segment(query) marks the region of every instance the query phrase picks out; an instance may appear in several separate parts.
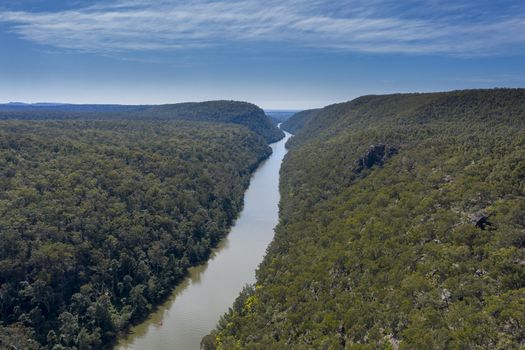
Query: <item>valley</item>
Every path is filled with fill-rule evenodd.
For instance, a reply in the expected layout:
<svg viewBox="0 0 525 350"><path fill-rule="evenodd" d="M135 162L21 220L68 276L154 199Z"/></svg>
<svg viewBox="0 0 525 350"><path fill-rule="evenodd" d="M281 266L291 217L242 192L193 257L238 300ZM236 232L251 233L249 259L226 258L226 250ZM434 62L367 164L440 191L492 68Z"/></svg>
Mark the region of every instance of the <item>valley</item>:
<svg viewBox="0 0 525 350"><path fill-rule="evenodd" d="M372 95L291 115L280 124L285 134L255 105L221 101L193 104L135 107L97 107L97 112L40 110L36 111L0 111L0 157L2 173L0 203L0 256L1 308L0 346L14 345L26 349L302 349L447 349L451 348L514 349L524 344L525 182L525 89L490 89L418 94Z"/></svg>
<svg viewBox="0 0 525 350"><path fill-rule="evenodd" d="M296 134L287 144L290 150L283 163L280 186L281 195L280 218L275 237L258 271L254 288L241 295L210 337L214 340L212 349L515 349L524 345L525 299L525 192L525 89L497 89L493 90L470 90L428 94L402 94L366 96L311 112L297 114L283 124L283 128Z"/></svg>

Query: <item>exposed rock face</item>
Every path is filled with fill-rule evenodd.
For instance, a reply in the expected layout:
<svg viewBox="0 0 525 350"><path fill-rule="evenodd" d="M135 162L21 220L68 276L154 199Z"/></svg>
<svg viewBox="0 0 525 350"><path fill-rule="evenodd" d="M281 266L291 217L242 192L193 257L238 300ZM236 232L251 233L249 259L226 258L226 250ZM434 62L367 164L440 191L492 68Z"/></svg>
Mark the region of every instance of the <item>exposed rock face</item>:
<svg viewBox="0 0 525 350"><path fill-rule="evenodd" d="M485 212L479 212L474 214L473 214L469 217L470 219L471 224L481 229L485 229L486 226L492 224L487 220L489 219L489 215Z"/></svg>
<svg viewBox="0 0 525 350"><path fill-rule="evenodd" d="M390 158L398 152L398 147L388 147L382 143L378 145L372 145L364 156L360 158L356 161L356 166L354 170L355 173L359 173L365 169L369 169L375 165L382 166L386 160Z"/></svg>

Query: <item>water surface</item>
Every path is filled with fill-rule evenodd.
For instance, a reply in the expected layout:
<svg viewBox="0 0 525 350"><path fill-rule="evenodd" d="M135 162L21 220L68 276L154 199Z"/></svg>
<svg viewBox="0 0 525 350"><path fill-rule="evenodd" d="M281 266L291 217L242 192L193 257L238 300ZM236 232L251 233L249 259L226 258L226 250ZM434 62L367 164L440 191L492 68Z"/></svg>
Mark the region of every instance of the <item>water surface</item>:
<svg viewBox="0 0 525 350"><path fill-rule="evenodd" d="M220 316L224 314L232 304L245 284L255 282L255 270L263 258L266 248L273 238L273 230L278 221L279 183L279 169L286 151L284 146L291 134L286 133L286 138L271 145L273 152L270 158L261 164L254 174L244 197L244 208L228 236L218 246L207 263L190 269L189 277L176 288L169 300L162 305L144 322L131 329L131 334L117 344L117 349L156 350L199 350L201 338L214 328Z"/></svg>

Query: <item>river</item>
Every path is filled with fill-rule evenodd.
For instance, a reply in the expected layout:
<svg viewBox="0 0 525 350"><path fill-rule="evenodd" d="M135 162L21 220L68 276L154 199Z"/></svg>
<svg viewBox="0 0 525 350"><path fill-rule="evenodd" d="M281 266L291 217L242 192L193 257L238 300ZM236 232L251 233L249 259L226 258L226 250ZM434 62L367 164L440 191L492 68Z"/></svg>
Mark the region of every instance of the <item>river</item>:
<svg viewBox="0 0 525 350"><path fill-rule="evenodd" d="M162 305L144 322L132 328L131 333L117 344L117 349L154 350L200 350L200 340L214 328L220 316L224 314L233 303L244 285L255 282L255 271L265 255L266 248L273 238L274 228L278 222L279 182L279 168L286 152L285 144L291 135L286 132L286 138L271 145L273 153L254 173L244 198L244 208L228 235L213 252L207 263L190 269L188 278L176 288L168 300Z"/></svg>

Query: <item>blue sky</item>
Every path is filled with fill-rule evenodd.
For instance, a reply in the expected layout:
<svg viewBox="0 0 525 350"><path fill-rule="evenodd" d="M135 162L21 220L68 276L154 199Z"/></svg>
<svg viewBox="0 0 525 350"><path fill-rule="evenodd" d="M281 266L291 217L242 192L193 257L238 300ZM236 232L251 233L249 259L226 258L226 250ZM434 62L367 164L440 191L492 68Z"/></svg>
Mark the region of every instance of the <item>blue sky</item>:
<svg viewBox="0 0 525 350"><path fill-rule="evenodd" d="M219 1L129 0L86 1L81 0L0 0L0 101L145 104L224 99L246 100L267 108L299 109L317 107L367 94L495 87L525 87L525 0L478 0L474 1L428 0L342 0L336 1L314 0Z"/></svg>

